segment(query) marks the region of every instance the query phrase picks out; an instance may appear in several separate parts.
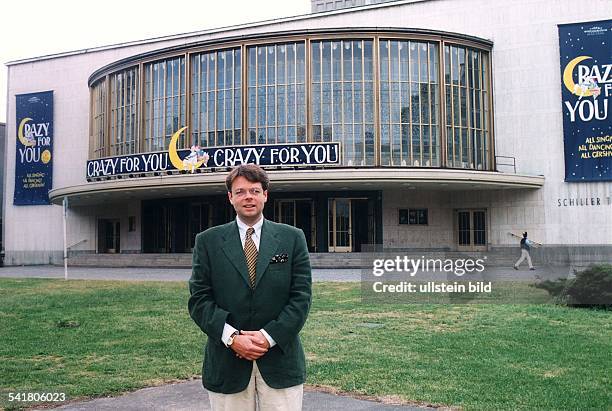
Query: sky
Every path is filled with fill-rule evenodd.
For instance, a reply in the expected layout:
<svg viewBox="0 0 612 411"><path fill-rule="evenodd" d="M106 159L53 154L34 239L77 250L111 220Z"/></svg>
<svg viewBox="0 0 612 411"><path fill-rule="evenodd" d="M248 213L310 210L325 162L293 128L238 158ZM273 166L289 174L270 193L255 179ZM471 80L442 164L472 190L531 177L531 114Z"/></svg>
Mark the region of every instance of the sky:
<svg viewBox="0 0 612 411"><path fill-rule="evenodd" d="M105 0L98 2L67 0L30 0L24 2L9 0L2 4L2 21L0 27L0 119L2 123L6 123L7 81L7 69L4 64L9 61L132 41L259 21L276 18L306 14L310 12L310 0L175 0L164 2L155 2L139 0Z"/></svg>

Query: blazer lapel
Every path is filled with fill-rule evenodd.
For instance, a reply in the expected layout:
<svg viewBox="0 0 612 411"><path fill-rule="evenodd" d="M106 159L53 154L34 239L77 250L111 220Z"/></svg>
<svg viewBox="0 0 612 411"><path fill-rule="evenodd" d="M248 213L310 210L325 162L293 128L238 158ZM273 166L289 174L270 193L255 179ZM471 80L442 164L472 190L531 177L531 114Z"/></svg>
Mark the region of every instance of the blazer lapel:
<svg viewBox="0 0 612 411"><path fill-rule="evenodd" d="M248 268L246 264L246 259L240 238L239 231L236 221L232 224L228 225L228 229L224 235L224 242L222 246L222 250L226 256L243 278L248 287L249 283Z"/></svg>
<svg viewBox="0 0 612 411"><path fill-rule="evenodd" d="M255 289L264 275L267 269L271 259L274 255L278 248L280 241L277 237L277 233L273 225L266 220L265 219L262 228L257 263Z"/></svg>

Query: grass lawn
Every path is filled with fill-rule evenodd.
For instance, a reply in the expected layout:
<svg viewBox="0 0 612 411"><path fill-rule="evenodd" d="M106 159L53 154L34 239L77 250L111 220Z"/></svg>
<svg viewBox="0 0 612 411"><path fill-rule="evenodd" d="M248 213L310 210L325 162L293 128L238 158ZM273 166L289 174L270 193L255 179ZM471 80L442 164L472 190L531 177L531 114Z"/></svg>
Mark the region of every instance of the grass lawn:
<svg viewBox="0 0 612 411"><path fill-rule="evenodd" d="M308 383L359 394L468 409L612 409L612 312L574 309L549 305L503 305L481 304L466 305L380 304L362 302L359 283L315 283L312 311L302 336L308 359ZM65 392L68 399L114 394L200 374L203 335L189 317L186 308L188 293L186 283L159 282L28 280L0 279L0 406L9 409L31 404L8 402L8 393Z"/></svg>

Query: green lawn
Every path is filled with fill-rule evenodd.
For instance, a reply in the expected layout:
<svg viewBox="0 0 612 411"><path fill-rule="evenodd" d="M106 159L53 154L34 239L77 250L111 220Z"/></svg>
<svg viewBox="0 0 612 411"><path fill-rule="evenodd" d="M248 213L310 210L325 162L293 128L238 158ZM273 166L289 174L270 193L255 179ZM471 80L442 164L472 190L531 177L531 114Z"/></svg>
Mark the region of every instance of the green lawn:
<svg viewBox="0 0 612 411"><path fill-rule="evenodd" d="M361 301L359 283L315 283L312 311L302 336L308 359L308 383L358 394L469 409L612 409L612 383L609 376L612 365L612 312L574 309L549 305L502 305L480 304L465 305L379 304ZM8 392L65 392L69 399L118 393L200 374L203 335L189 317L186 308L188 295L186 283L38 280L0 279L0 407L15 408L16 403L8 401Z"/></svg>

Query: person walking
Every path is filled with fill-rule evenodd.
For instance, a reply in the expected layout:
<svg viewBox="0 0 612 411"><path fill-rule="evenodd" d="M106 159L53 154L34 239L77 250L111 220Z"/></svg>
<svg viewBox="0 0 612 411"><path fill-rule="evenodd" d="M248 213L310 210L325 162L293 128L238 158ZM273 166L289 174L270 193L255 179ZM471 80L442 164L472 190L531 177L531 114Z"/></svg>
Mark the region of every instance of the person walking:
<svg viewBox="0 0 612 411"><path fill-rule="evenodd" d="M528 233L524 232L522 238L520 242L521 255L517 262L514 265L514 270L518 270L519 265L526 259L530 270L535 270L535 267L533 266L530 254L531 247L538 243L536 243L528 239Z"/></svg>

